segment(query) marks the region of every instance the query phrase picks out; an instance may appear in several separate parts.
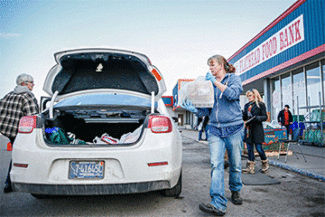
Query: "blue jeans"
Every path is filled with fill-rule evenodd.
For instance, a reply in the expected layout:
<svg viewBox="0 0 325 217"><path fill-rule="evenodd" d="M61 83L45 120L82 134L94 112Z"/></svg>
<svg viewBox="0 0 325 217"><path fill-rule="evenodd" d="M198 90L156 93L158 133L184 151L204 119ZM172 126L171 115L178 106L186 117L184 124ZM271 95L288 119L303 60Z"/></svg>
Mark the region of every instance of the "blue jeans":
<svg viewBox="0 0 325 217"><path fill-rule="evenodd" d="M247 147L248 155L248 160L250 161L254 161L254 144L252 144L246 143ZM261 160L265 160L267 159L264 151L262 147L262 144L255 144L256 149L261 159Z"/></svg>
<svg viewBox="0 0 325 217"><path fill-rule="evenodd" d="M209 141L211 164L211 178L210 195L212 199L210 203L218 209L222 211L226 211L227 205L227 200L224 195L225 194L224 181L224 157L226 149L227 149L229 161L229 189L232 191L240 191L242 187L241 174L241 159L242 151L243 135L244 127L238 132L230 136L225 138L221 138L212 134L209 134Z"/></svg>

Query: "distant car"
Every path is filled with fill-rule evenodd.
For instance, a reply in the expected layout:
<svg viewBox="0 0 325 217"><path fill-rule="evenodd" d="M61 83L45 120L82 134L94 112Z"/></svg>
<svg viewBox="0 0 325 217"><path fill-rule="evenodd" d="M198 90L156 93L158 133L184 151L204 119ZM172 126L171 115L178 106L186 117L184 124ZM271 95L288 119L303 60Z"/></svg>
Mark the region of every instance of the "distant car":
<svg viewBox="0 0 325 217"><path fill-rule="evenodd" d="M18 135L15 141L12 156L12 165L11 178L14 191L27 192L38 198L43 198L55 195L93 195L126 194L161 190L165 196L178 196L182 189L182 140L176 124L168 113L161 96L167 90L161 74L145 55L130 51L107 49L81 49L59 52L54 55L57 63L49 72L46 78L43 89L50 96L44 109L39 115L23 117L20 122Z"/></svg>

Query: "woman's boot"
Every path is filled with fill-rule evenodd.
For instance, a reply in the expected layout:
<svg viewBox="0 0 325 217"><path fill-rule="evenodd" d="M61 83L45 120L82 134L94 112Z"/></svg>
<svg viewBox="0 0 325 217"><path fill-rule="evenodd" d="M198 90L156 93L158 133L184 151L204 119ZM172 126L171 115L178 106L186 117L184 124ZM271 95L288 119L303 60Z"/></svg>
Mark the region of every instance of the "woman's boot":
<svg viewBox="0 0 325 217"><path fill-rule="evenodd" d="M267 172L269 167L268 160L268 159L260 161L262 162L262 170L261 171L262 173L266 173Z"/></svg>
<svg viewBox="0 0 325 217"><path fill-rule="evenodd" d="M245 169L242 169L242 173L247 173L254 174L255 172L255 162L251 161L247 161L247 164Z"/></svg>

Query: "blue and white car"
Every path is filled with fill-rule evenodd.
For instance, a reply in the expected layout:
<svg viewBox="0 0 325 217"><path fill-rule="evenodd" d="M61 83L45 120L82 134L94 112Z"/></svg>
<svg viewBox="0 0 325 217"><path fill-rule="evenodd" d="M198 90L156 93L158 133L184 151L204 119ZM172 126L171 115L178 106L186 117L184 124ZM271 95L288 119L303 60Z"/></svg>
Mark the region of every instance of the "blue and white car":
<svg viewBox="0 0 325 217"><path fill-rule="evenodd" d="M57 63L49 72L46 78L43 89L50 96L46 107L39 115L23 117L20 122L18 135L15 141L12 156L12 165L11 178L14 191L31 193L35 198L42 198L55 195L93 195L126 194L161 190L164 195L176 197L181 193L182 185L182 140L176 124L168 113L161 97L166 90L164 79L159 71L144 54L129 51L109 49L81 49L59 52L54 55Z"/></svg>

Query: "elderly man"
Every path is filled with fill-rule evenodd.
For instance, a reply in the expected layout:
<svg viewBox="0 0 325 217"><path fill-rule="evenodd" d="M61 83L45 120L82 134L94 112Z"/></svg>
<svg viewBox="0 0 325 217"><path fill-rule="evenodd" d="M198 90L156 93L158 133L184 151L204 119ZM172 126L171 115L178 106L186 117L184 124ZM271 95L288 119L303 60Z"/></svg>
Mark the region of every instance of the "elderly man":
<svg viewBox="0 0 325 217"><path fill-rule="evenodd" d="M22 74L17 77L16 81L17 85L14 90L5 95L3 99L0 100L0 130L1 134L9 138L11 144L13 144L18 132L18 127L20 119L24 116L36 115L39 111L37 100L32 92L34 85L34 81L32 76L26 74ZM10 177L11 165L11 160L10 163L7 178L5 184L4 193L8 193L13 191L12 189Z"/></svg>

